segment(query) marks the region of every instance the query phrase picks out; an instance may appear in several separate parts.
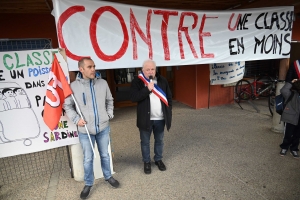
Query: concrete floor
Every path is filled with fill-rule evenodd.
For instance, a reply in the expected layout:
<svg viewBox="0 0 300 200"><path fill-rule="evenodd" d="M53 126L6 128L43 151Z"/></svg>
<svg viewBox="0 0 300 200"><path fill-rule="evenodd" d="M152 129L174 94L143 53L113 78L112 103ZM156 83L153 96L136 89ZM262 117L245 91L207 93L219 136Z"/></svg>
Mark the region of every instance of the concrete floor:
<svg viewBox="0 0 300 200"><path fill-rule="evenodd" d="M279 145L283 137L283 133L275 133L271 131L272 119L269 113L266 100L262 99L254 102L260 110L259 114L247 101L242 104L244 111L236 104L196 110L174 101L173 112L173 122L170 132L165 132L165 147L163 160L167 167L167 171L161 172L152 162L152 172L149 176L144 174L140 150L139 132L135 125L136 121L135 107L116 109L114 118L111 123L111 131L115 177L121 184L121 188L113 189L102 179L96 180L89 199L120 199L129 200L142 199L165 200L173 199L218 200L258 200L262 199L283 200L300 200L300 161L289 154L284 157L279 156ZM8 200L25 199L67 199L72 200L77 199L85 183L76 181L70 177L69 169L63 167L59 172L55 172L51 176L34 178L12 184L4 185L0 188L0 199Z"/></svg>

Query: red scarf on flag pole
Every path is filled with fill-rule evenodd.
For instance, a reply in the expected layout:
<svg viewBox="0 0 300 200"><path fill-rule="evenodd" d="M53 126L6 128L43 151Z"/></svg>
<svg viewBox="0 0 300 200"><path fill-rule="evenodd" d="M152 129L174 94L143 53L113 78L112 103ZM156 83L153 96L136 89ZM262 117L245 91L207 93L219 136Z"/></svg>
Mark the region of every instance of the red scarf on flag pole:
<svg viewBox="0 0 300 200"><path fill-rule="evenodd" d="M46 101L44 107L43 118L45 123L51 130L55 129L60 119L62 112L62 106L64 102L65 98L72 94L72 91L68 83L65 75L61 68L57 59L56 55L54 53L54 58L49 76L46 94Z"/></svg>

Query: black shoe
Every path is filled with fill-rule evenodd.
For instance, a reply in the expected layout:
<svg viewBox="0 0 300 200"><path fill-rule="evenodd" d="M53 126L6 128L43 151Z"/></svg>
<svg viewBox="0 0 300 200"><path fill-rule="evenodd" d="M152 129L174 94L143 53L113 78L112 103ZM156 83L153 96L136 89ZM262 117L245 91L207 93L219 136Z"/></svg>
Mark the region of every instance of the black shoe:
<svg viewBox="0 0 300 200"><path fill-rule="evenodd" d="M160 161L155 161L155 165L157 165L160 171L165 171L166 169L166 167L162 161L163 160L158 160Z"/></svg>
<svg viewBox="0 0 300 200"><path fill-rule="evenodd" d="M287 152L287 149L281 149L280 154L281 156L285 156Z"/></svg>
<svg viewBox="0 0 300 200"><path fill-rule="evenodd" d="M84 199L89 198L87 197L91 194L90 193L92 186L89 186L85 185L80 195L81 200L82 199Z"/></svg>
<svg viewBox="0 0 300 200"><path fill-rule="evenodd" d="M144 173L147 174L151 174L151 163L149 162L144 162Z"/></svg>
<svg viewBox="0 0 300 200"><path fill-rule="evenodd" d="M118 188L120 184L119 183L119 182L112 177L111 177L107 180L106 180L112 187L117 188Z"/></svg>
<svg viewBox="0 0 300 200"><path fill-rule="evenodd" d="M299 157L298 152L296 151L290 151L291 155L295 158L298 159Z"/></svg>

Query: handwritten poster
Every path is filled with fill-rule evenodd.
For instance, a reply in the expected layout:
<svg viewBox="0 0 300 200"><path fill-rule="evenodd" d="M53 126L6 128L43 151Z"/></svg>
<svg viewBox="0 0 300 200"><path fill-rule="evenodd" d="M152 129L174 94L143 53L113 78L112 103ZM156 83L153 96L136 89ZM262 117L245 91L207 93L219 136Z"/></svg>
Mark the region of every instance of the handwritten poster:
<svg viewBox="0 0 300 200"><path fill-rule="evenodd" d="M46 50L20 51L0 52L0 158L10 156L35 152L71 144L75 144L79 142L78 137L77 128L63 113L56 129L52 131L46 126L43 120L43 111L45 100L46 88L53 58L53 53L55 53L66 76L68 78L68 71L67 64L57 49L48 49Z"/></svg>
<svg viewBox="0 0 300 200"><path fill-rule="evenodd" d="M245 69L245 63L244 61L242 62L235 62L223 63L219 63L211 64L210 67L210 84L212 85L229 84L235 82L242 79L244 75Z"/></svg>
<svg viewBox="0 0 300 200"><path fill-rule="evenodd" d="M171 66L222 63L255 60L289 58L291 45L291 33L294 17L294 6L260 8L256 9L221 11L201 11L166 9L145 7L101 1L81 0L53 0L54 13L59 46L66 49L70 71L77 71L77 61L84 56L90 56L95 62L97 69L129 68L141 67L143 61L150 58L156 61L157 66Z"/></svg>

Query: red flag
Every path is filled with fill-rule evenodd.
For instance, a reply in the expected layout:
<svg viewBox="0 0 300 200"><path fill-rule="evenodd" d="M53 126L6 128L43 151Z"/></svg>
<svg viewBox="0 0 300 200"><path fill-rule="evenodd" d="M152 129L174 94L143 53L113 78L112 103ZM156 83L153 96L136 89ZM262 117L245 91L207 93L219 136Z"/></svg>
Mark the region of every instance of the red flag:
<svg viewBox="0 0 300 200"><path fill-rule="evenodd" d="M64 102L65 98L72 94L72 91L66 79L66 77L60 66L56 56L54 53L54 58L49 76L46 94L46 100L44 108L43 119L46 124L51 130L55 129L60 119L62 112L62 106Z"/></svg>
<svg viewBox="0 0 300 200"><path fill-rule="evenodd" d="M298 79L300 79L300 60L295 60L294 63L295 69L298 76Z"/></svg>

